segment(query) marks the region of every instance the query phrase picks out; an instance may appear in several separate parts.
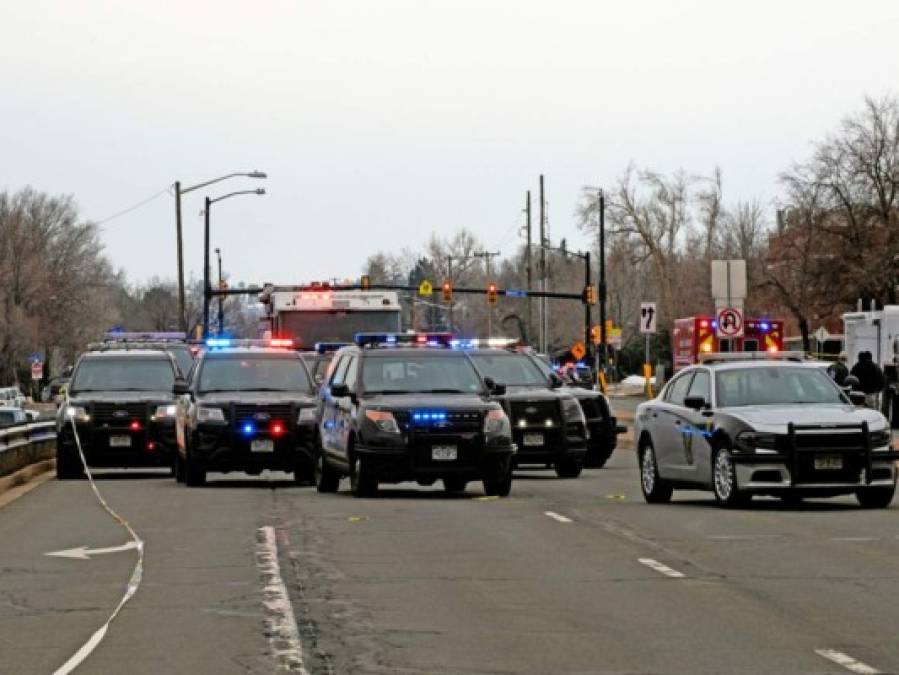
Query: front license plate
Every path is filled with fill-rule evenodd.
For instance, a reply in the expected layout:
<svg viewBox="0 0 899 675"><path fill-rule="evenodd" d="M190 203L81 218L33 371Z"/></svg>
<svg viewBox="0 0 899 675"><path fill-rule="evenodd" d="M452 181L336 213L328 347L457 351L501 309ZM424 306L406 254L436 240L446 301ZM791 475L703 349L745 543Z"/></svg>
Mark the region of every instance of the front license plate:
<svg viewBox="0 0 899 675"><path fill-rule="evenodd" d="M526 433L523 437L523 445L527 447L539 447L544 445L544 438L542 434L536 433Z"/></svg>
<svg viewBox="0 0 899 675"><path fill-rule="evenodd" d="M251 441L251 452L256 453L272 453L274 450L274 445L273 440L267 439L260 439Z"/></svg>
<svg viewBox="0 0 899 675"><path fill-rule="evenodd" d="M458 455L457 446L447 445L449 446L432 446L432 460L437 461L453 461L457 459Z"/></svg>
<svg viewBox="0 0 899 675"><path fill-rule="evenodd" d="M843 458L839 455L835 455L831 456L827 456L815 457L814 462L814 466L816 470L841 470L843 467Z"/></svg>
<svg viewBox="0 0 899 675"><path fill-rule="evenodd" d="M110 436L109 441L109 445L114 448L131 447L131 440L130 436Z"/></svg>

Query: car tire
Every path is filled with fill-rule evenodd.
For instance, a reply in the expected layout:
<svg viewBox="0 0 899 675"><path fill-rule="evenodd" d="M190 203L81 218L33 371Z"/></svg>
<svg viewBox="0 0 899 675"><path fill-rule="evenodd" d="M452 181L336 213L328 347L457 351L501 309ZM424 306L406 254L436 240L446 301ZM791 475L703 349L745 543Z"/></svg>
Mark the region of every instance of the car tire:
<svg viewBox="0 0 899 675"><path fill-rule="evenodd" d="M352 494L356 497L370 497L375 495L378 490L378 482L370 467L369 463L357 455L352 462L350 477L350 485Z"/></svg>
<svg viewBox="0 0 899 675"><path fill-rule="evenodd" d="M181 483L185 483L185 463L180 453L176 450L173 461L173 471L176 482Z"/></svg>
<svg viewBox="0 0 899 675"><path fill-rule="evenodd" d="M320 448L316 453L313 468L314 481L316 488L319 493L333 493L337 492L339 488L340 476L331 466L327 459L323 450Z"/></svg>
<svg viewBox="0 0 899 675"><path fill-rule="evenodd" d="M584 462L582 458L577 458L565 457L555 462L554 467L557 477L564 479L571 479L578 478L581 474L584 466Z"/></svg>
<svg viewBox="0 0 899 675"><path fill-rule="evenodd" d="M890 487L869 487L860 489L856 491L856 498L861 507L868 509L876 509L888 508L892 503L896 487L895 483Z"/></svg>
<svg viewBox="0 0 899 675"><path fill-rule="evenodd" d="M584 463L584 468L603 468L612 454L614 450L613 448L599 447L588 450Z"/></svg>
<svg viewBox="0 0 899 675"><path fill-rule="evenodd" d="M487 496L507 497L511 491L513 476L512 464L511 460L506 460L498 465L487 475L482 480L484 491Z"/></svg>
<svg viewBox="0 0 899 675"><path fill-rule="evenodd" d="M206 484L207 470L188 450L184 463L184 470L185 484L190 487L200 487Z"/></svg>
<svg viewBox="0 0 899 675"><path fill-rule="evenodd" d="M654 449L651 441L647 440L641 447L639 455L639 464L641 479L641 489L646 503L665 503L670 502L674 490L662 480L659 475Z"/></svg>
<svg viewBox="0 0 899 675"><path fill-rule="evenodd" d="M81 458L76 448L69 446L57 446L56 471L56 478L59 480L72 480L84 478L84 471Z"/></svg>
<svg viewBox="0 0 899 675"><path fill-rule="evenodd" d="M442 481L444 489L447 493L461 493L465 491L468 482L466 479L455 477L444 477Z"/></svg>
<svg viewBox="0 0 899 675"><path fill-rule="evenodd" d="M301 455L297 457L293 473L294 483L302 486L315 485L314 470L310 461L306 455Z"/></svg>
<svg viewBox="0 0 899 675"><path fill-rule="evenodd" d="M728 508L735 508L748 505L751 500L751 495L739 489L737 482L735 467L731 457L730 450L726 445L719 445L714 451L712 461L712 486L715 498L719 505Z"/></svg>

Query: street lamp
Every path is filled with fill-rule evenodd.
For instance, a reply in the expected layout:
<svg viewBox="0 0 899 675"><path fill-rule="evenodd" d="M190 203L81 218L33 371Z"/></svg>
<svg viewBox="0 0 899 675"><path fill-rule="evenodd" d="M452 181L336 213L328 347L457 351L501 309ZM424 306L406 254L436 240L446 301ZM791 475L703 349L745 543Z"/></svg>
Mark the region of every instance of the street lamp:
<svg viewBox="0 0 899 675"><path fill-rule="evenodd" d="M175 192L176 216L177 256L179 299L179 306L181 330L187 333L187 321L185 305L185 293L183 259L183 248L181 202L181 195L212 184L221 181L234 177L247 177L259 179L267 179L267 173L255 170L250 172L240 172L232 173L185 188L181 187L180 180L174 183Z"/></svg>
<svg viewBox="0 0 899 675"><path fill-rule="evenodd" d="M223 308L223 296L220 295L218 299L218 336L223 334L224 317ZM221 252L220 248L215 248L215 252L217 256L218 268L218 289L222 291L223 285Z"/></svg>
<svg viewBox="0 0 899 675"><path fill-rule="evenodd" d="M267 193L262 187L255 190L249 190L237 191L212 199L207 196L205 199L204 218L204 281L203 326L203 336L205 340L209 335L209 305L211 296L211 292L209 280L209 255L210 251L209 247L210 233L210 208L212 204L235 196L247 194L263 195Z"/></svg>

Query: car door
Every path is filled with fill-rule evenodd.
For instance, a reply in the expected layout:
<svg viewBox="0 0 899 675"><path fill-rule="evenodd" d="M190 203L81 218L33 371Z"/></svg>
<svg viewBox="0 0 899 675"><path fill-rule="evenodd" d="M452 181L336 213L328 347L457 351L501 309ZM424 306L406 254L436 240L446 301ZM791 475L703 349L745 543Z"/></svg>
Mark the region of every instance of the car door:
<svg viewBox="0 0 899 675"><path fill-rule="evenodd" d="M702 412L683 407L680 428L683 455L682 472L682 479L705 485L710 484L711 470L710 417ZM696 369L685 398L695 397L702 398L709 407L712 403L711 388L711 375L707 368Z"/></svg>
<svg viewBox="0 0 899 675"><path fill-rule="evenodd" d="M338 453L338 445L337 441L338 435L337 429L338 407L338 400L331 395L331 387L335 384L342 383L350 360L350 355L342 355L336 365L330 378L322 388L322 411L319 431L323 450L330 455Z"/></svg>
<svg viewBox="0 0 899 675"><path fill-rule="evenodd" d="M663 399L654 407L650 415L653 428L652 435L659 473L664 478L680 480L683 475L683 440L681 431L683 412L683 402L695 372L689 370L675 377L666 389Z"/></svg>
<svg viewBox="0 0 899 675"><path fill-rule="evenodd" d="M357 378L359 359L355 354L349 357L343 377L343 381L351 395L335 399L336 433L336 447L342 459L349 461L349 452L350 439L354 429L355 414L356 412L355 395L357 388Z"/></svg>

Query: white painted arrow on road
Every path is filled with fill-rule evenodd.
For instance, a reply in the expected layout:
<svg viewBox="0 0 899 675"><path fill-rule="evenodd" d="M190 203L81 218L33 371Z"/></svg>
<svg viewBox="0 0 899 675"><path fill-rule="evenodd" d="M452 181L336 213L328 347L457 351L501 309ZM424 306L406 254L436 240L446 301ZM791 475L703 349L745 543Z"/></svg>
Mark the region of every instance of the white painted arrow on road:
<svg viewBox="0 0 899 675"><path fill-rule="evenodd" d="M47 556L74 559L89 560L92 556L126 551L142 547L143 543L132 540L122 545L112 547L91 549L86 546L53 552L48 552L43 555Z"/></svg>

